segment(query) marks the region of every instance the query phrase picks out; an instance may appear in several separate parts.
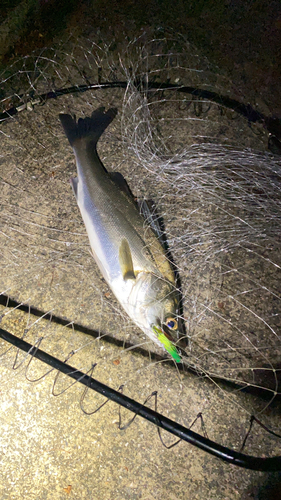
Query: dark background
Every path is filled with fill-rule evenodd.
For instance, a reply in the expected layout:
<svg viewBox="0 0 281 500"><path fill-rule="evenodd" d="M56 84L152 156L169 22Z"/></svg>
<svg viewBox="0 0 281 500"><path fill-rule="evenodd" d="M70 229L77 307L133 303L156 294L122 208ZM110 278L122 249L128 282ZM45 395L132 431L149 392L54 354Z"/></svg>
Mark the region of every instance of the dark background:
<svg viewBox="0 0 281 500"><path fill-rule="evenodd" d="M96 28L110 39L119 39L130 33L137 33L149 27L167 29L185 35L211 62L215 64L229 76L243 98L254 93L266 103L272 116L281 118L281 4L280 0L135 0L84 0L80 1L70 0L33 0L24 21L19 22L12 34L15 41L8 47L2 60L2 66L7 64L16 57L28 54L33 50L51 44L54 38L61 35L67 30L83 31L86 25ZM17 0L2 0L0 8L0 21L4 22L15 8L21 9L25 2Z"/></svg>

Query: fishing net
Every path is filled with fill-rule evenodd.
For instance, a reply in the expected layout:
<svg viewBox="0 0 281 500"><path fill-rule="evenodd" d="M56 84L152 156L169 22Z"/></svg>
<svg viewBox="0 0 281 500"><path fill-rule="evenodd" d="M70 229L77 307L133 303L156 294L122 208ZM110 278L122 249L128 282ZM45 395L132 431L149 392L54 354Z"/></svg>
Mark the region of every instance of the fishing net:
<svg viewBox="0 0 281 500"><path fill-rule="evenodd" d="M144 34L123 46L104 43L93 35L74 37L23 58L6 68L0 79L2 118L0 125L1 151L1 275L0 279L2 327L62 360L68 359L75 368L88 373L94 363L94 377L117 390L122 385L124 394L143 402L156 390L161 397L158 410L188 427L195 421L194 428L202 433L202 426L210 439L253 455L278 455L280 443L276 434L281 434L279 405L281 357L280 328L280 234L281 196L280 159L267 151L268 135L263 123L252 123L237 110L228 106L222 96L236 98L231 82L184 40L160 34L153 37ZM121 308L103 279L91 255L88 238L68 180L77 173L73 154L59 123L58 114L64 112L87 117L99 106L118 107L118 115L99 141L98 152L106 168L122 173L137 200L152 199L163 222L170 253L179 274L183 304L182 313L188 345L183 366L177 366L132 323ZM25 366L25 376L33 381L47 377L49 368L32 358L27 365L26 356L1 341L1 363L15 368ZM85 412L95 412L101 405L87 392L80 401ZM56 394L65 392L72 383L62 376L53 376L53 389ZM259 111L265 116L268 112L265 104L259 102ZM174 441L165 435L164 442L168 445Z"/></svg>

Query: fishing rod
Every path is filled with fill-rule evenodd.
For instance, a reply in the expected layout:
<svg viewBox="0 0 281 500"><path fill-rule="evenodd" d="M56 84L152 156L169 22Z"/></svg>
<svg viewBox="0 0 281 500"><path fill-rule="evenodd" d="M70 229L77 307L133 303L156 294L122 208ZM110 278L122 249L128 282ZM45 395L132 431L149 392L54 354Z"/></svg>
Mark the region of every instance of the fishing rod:
<svg viewBox="0 0 281 500"><path fill-rule="evenodd" d="M40 349L36 346L29 343L5 330L0 328L0 337L21 350L27 353L32 358L36 358L55 369L96 392L132 412L156 425L158 429L163 429L179 438L226 462L243 468L260 471L281 471L281 456L277 456L265 458L252 456L241 453L221 445L183 426L159 413L104 384ZM248 432L243 444L244 445L249 432ZM277 436L278 435L272 432L270 433ZM251 425L254 419L252 416Z"/></svg>

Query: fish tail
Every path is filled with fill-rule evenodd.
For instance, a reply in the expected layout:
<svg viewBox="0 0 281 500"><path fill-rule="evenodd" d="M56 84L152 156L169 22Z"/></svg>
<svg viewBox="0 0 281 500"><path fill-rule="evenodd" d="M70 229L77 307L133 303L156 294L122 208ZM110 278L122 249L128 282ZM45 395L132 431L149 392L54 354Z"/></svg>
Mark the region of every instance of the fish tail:
<svg viewBox="0 0 281 500"><path fill-rule="evenodd" d="M71 146L74 146L75 142L80 139L87 139L95 146L102 134L113 120L117 113L117 108L111 108L106 111L104 107L99 107L92 113L91 117L80 118L77 123L75 118L68 114L60 114L59 117L63 128Z"/></svg>

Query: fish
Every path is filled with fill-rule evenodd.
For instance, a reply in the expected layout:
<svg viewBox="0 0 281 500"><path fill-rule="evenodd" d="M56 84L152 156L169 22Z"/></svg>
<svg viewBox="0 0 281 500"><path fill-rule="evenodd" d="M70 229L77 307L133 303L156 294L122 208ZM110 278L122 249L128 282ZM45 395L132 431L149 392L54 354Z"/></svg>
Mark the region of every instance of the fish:
<svg viewBox="0 0 281 500"><path fill-rule="evenodd" d="M181 350L177 345L181 339L178 316L180 297L173 268L157 236L157 231L147 224L138 207L123 176L117 172L109 172L102 163L97 152L97 141L116 116L117 111L114 107L105 111L105 107L99 107L88 117L76 119L68 114L60 113L59 118L62 126L75 155L78 176L70 180L87 232L93 256L102 275L123 308L136 325L154 342L164 350L178 363L182 362Z"/></svg>

